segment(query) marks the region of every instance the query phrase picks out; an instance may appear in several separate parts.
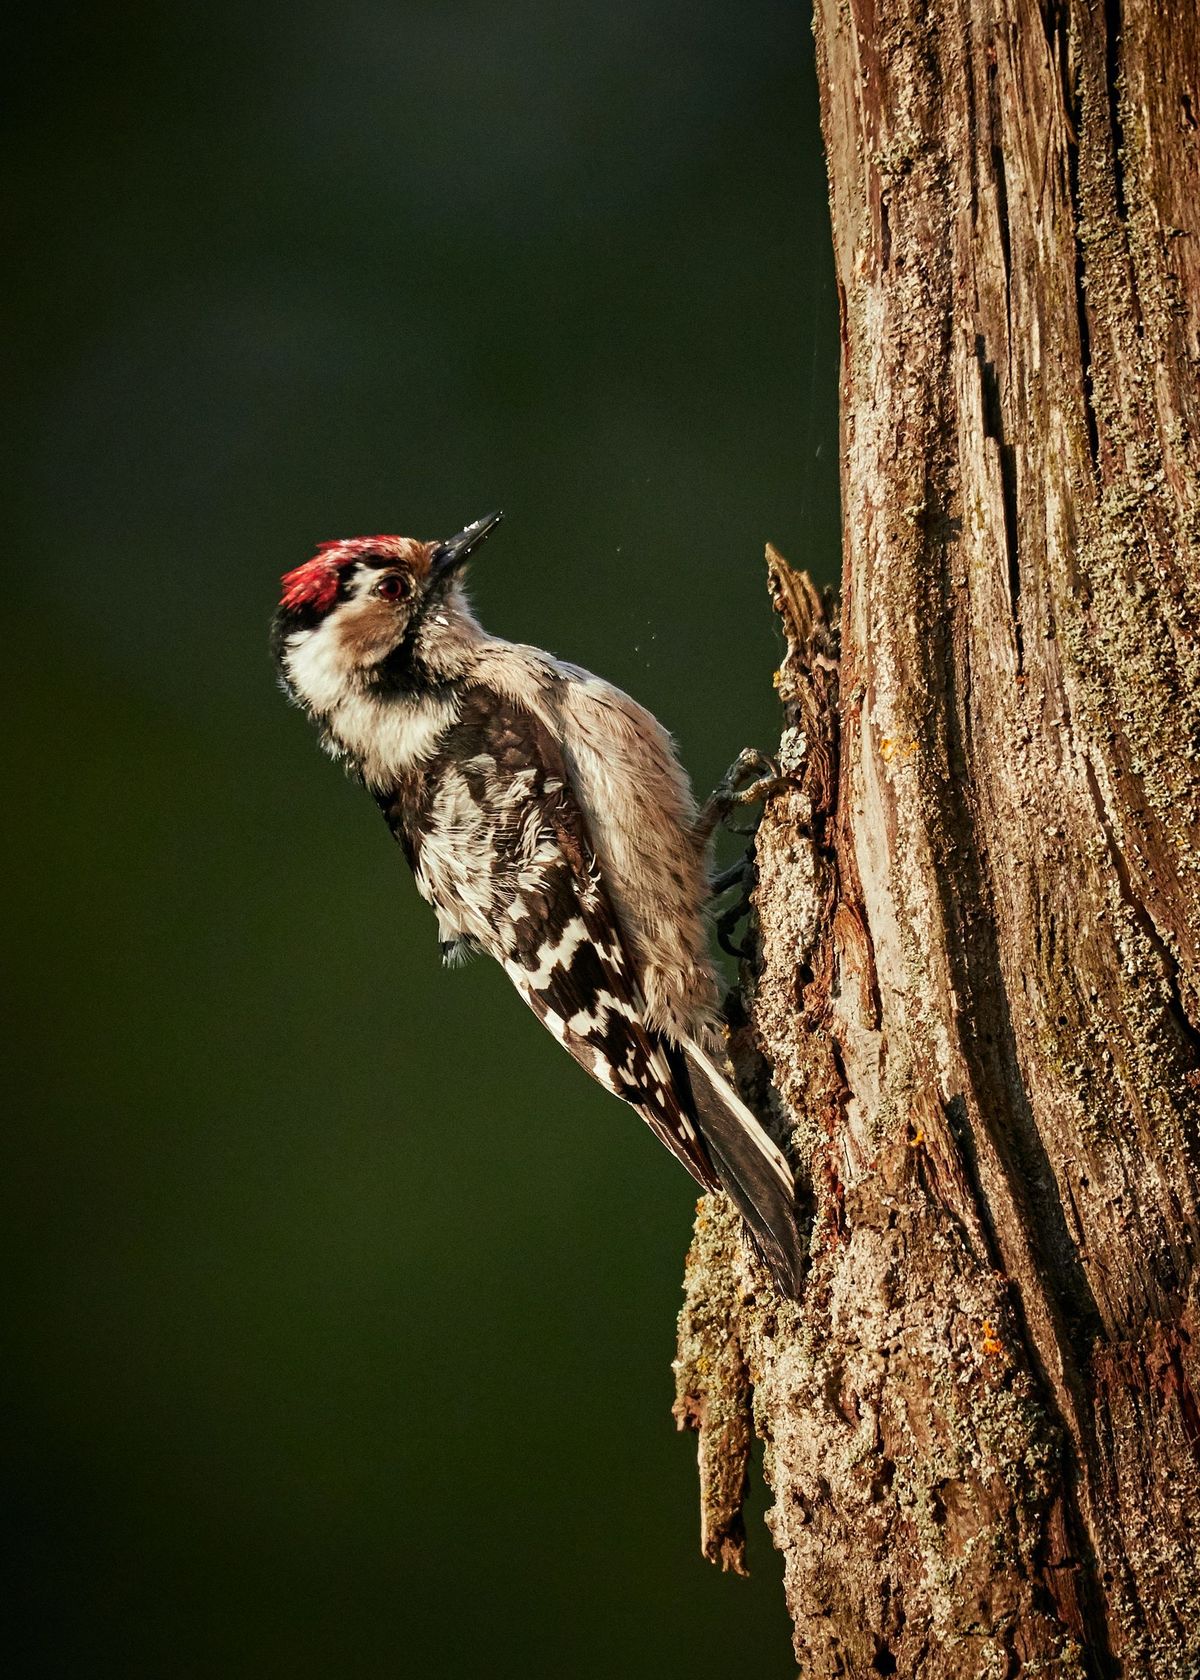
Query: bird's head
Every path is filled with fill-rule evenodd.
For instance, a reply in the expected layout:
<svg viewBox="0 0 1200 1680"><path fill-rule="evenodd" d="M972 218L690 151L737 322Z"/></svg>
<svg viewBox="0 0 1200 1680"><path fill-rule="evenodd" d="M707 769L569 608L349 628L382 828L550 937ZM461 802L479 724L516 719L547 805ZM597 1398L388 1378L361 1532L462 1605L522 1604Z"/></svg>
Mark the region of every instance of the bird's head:
<svg viewBox="0 0 1200 1680"><path fill-rule="evenodd" d="M322 544L313 558L283 576L281 597L272 625L272 646L285 687L308 711L326 715L348 694L369 686L400 691L449 678L480 633L461 588L465 563L503 517L498 511L476 521L445 541L426 541L391 535L346 539Z"/></svg>

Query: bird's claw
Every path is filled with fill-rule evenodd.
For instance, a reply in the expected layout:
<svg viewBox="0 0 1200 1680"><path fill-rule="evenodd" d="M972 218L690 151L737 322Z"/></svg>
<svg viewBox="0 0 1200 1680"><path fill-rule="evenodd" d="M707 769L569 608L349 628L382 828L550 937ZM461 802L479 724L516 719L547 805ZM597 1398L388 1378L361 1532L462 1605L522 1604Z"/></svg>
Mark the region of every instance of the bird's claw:
<svg viewBox="0 0 1200 1680"><path fill-rule="evenodd" d="M785 786L787 781L775 761L755 748L747 748L742 751L718 784L700 812L695 831L698 841L705 844L719 824L724 824L735 809L760 802ZM734 832L747 833L753 832L731 826Z"/></svg>
<svg viewBox="0 0 1200 1680"><path fill-rule="evenodd" d="M735 807L760 802L784 786L786 779L773 759L755 748L745 748L738 756L719 784L714 796L728 810ZM754 780L744 787L739 785L751 772L760 772Z"/></svg>
<svg viewBox="0 0 1200 1680"><path fill-rule="evenodd" d="M695 831L697 842L704 847L719 824L740 835L751 836L755 828L732 824L727 820L736 808L760 802L786 785L787 779L773 760L754 747L742 751L718 784L700 812ZM710 897L714 899L738 887L738 898L716 918L716 931L719 945L728 954L743 961L751 958L751 951L735 943L732 936L737 924L751 911L750 893L753 882L753 853L749 850L737 863L713 877L709 885Z"/></svg>
<svg viewBox="0 0 1200 1680"><path fill-rule="evenodd" d="M735 863L711 878L708 885L709 896L714 899L737 887L744 887L751 854L747 853Z"/></svg>

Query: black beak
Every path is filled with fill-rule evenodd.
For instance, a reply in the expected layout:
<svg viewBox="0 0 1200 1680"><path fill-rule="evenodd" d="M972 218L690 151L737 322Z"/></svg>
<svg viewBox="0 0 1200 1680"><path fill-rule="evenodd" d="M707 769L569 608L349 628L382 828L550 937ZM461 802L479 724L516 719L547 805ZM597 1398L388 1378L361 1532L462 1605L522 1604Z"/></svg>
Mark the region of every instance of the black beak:
<svg viewBox="0 0 1200 1680"><path fill-rule="evenodd" d="M438 544L431 557L431 573L434 577L445 575L464 563L501 521L504 516L499 510L477 520L449 539Z"/></svg>

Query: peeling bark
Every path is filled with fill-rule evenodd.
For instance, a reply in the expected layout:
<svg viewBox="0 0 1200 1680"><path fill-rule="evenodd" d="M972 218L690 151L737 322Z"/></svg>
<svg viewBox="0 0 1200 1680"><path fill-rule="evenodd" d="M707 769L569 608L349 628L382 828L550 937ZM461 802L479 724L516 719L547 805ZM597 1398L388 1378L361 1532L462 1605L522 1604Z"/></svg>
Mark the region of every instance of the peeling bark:
<svg viewBox="0 0 1200 1680"><path fill-rule="evenodd" d="M779 1303L720 1204L703 1203L681 1327L679 1416L700 1432L708 1556L736 1568L749 1416L760 1438L804 1674L1194 1676L1200 1664L1200 1298L1195 1261L1200 1219L1200 23L1138 2L817 0L816 33L841 308L844 561L840 645L810 584L769 553L772 593L786 630L781 757L790 785L769 801L756 841L758 953L745 978L746 1025L730 1046L749 1077L766 1068L811 1221L811 1265L801 1302Z"/></svg>

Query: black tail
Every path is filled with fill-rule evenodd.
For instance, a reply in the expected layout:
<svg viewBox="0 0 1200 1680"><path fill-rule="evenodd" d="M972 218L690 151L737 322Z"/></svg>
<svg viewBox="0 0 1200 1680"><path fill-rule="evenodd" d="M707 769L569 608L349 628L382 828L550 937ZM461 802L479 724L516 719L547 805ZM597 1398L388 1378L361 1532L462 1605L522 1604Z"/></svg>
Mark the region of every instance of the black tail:
<svg viewBox="0 0 1200 1680"><path fill-rule="evenodd" d="M796 1215L794 1176L783 1154L710 1057L689 1039L676 1052L685 1072L703 1137L722 1185L740 1211L757 1249L783 1295L798 1299L806 1260Z"/></svg>

